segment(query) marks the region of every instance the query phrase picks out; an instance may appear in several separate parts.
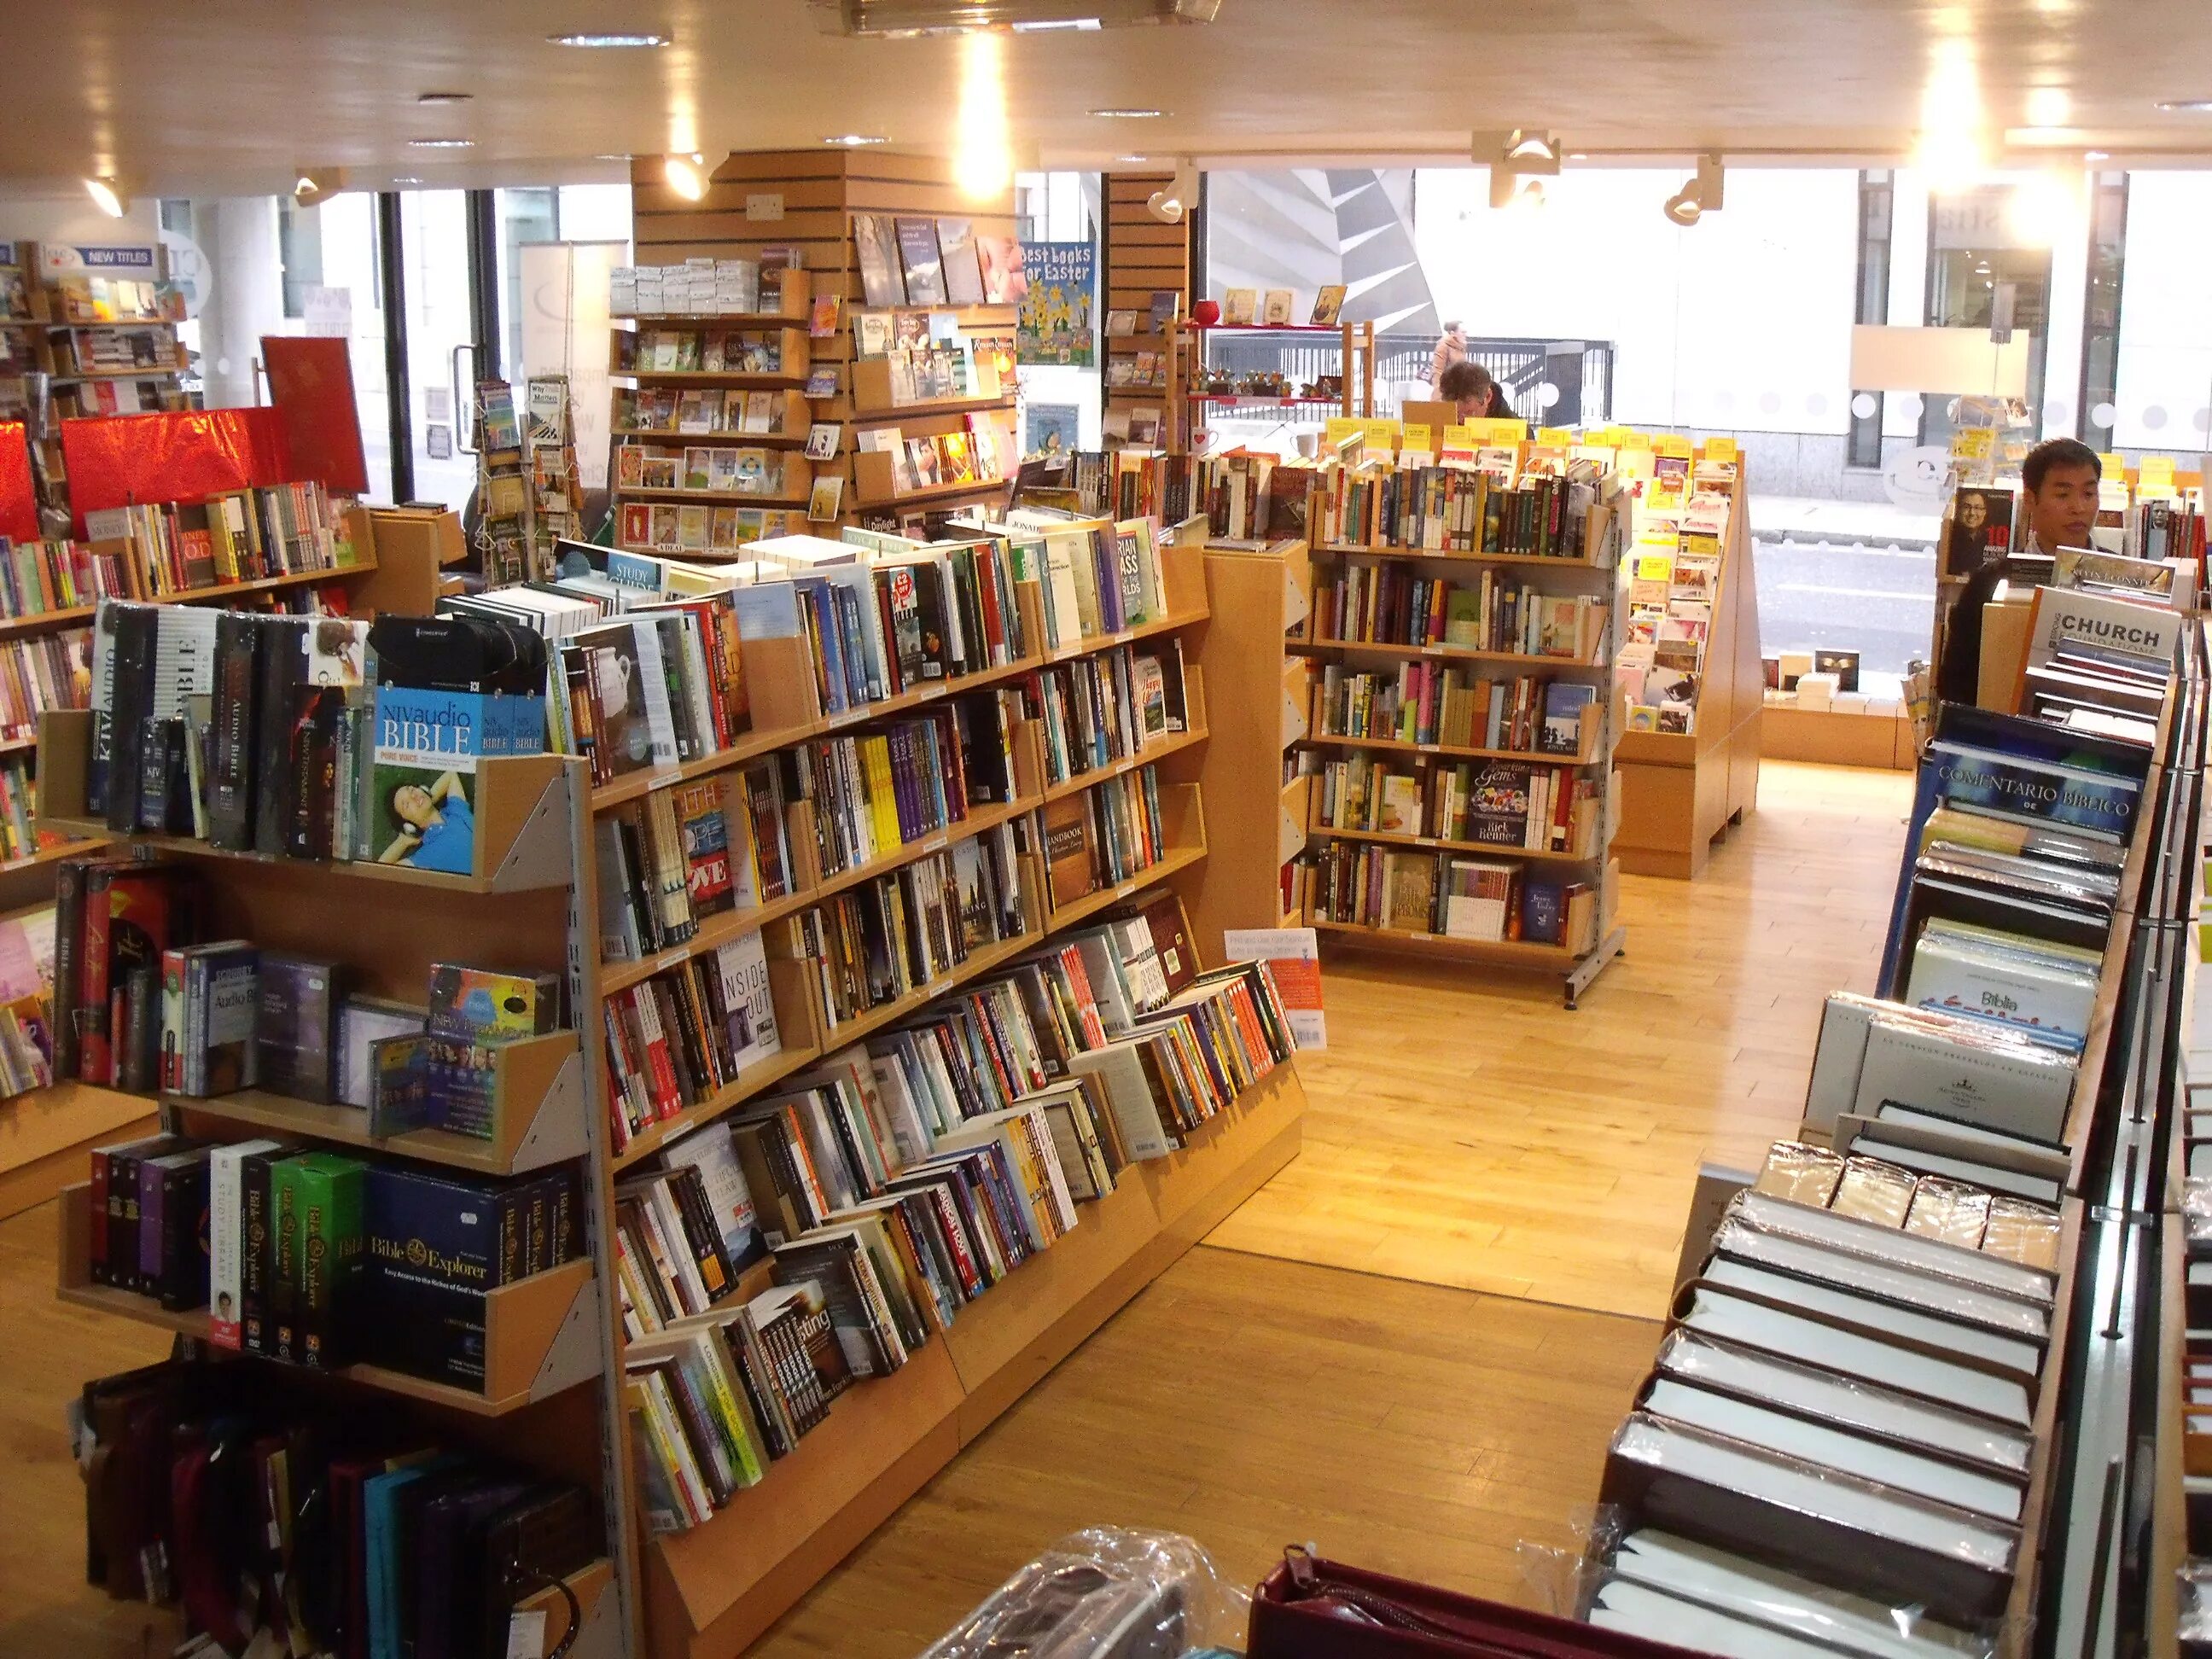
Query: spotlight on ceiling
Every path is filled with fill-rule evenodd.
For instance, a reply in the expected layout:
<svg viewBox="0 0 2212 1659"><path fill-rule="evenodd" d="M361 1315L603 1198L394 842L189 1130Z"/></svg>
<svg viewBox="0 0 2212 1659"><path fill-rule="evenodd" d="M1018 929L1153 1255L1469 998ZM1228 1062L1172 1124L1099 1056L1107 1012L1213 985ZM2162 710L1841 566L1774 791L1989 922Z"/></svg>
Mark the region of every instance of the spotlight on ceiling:
<svg viewBox="0 0 2212 1659"><path fill-rule="evenodd" d="M129 211L130 201L113 178L86 178L83 181L85 189L100 211L112 217L121 218Z"/></svg>
<svg viewBox="0 0 2212 1659"><path fill-rule="evenodd" d="M1199 186L1197 168L1194 161L1185 158L1177 161L1175 174L1170 185L1152 193L1146 202L1147 210L1155 219L1166 223L1177 223L1196 203Z"/></svg>
<svg viewBox="0 0 2212 1659"><path fill-rule="evenodd" d="M708 179L702 165L690 155L672 155L665 158L664 175L668 186L684 199L695 202L702 199L708 190Z"/></svg>
<svg viewBox="0 0 2212 1659"><path fill-rule="evenodd" d="M1017 33L1081 32L1138 25L1210 23L1214 18L1221 0L812 0L811 9L820 31L839 36L897 39L998 31Z"/></svg>
<svg viewBox="0 0 2212 1659"><path fill-rule="evenodd" d="M295 179L291 192L295 202L301 206L313 205L344 187L345 175L342 170L332 168L311 169L302 168L295 171Z"/></svg>
<svg viewBox="0 0 2212 1659"><path fill-rule="evenodd" d="M1722 210L1724 196L1724 173L1722 155L1711 152L1698 158L1696 174L1664 204L1665 216L1679 226L1688 227L1698 222L1705 212Z"/></svg>
<svg viewBox="0 0 2212 1659"><path fill-rule="evenodd" d="M1499 150L1499 161L1518 175L1550 176L1559 173L1564 149L1556 133L1524 129L1516 129L1505 135Z"/></svg>

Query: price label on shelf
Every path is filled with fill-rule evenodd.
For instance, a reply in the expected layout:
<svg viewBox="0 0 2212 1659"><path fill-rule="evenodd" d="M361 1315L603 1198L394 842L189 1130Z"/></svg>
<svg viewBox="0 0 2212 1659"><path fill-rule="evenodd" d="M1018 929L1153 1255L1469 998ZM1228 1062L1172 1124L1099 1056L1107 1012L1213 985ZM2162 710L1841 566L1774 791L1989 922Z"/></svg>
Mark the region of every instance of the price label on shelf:
<svg viewBox="0 0 2212 1659"><path fill-rule="evenodd" d="M1536 442L1547 446L1569 446L1574 441L1571 428L1547 427L1538 429Z"/></svg>
<svg viewBox="0 0 2212 1659"><path fill-rule="evenodd" d="M1734 437L1711 436L1707 439L1705 445L1705 457L1708 461L1734 463L1739 459L1739 447Z"/></svg>

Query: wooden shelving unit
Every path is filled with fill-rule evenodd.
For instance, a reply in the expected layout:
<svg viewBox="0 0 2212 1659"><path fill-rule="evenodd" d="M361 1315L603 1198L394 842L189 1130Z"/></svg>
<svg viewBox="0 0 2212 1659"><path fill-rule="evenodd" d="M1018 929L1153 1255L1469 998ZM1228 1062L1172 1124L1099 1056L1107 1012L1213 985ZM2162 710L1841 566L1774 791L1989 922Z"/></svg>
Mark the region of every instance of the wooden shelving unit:
<svg viewBox="0 0 2212 1659"><path fill-rule="evenodd" d="M1206 410L1217 408L1231 412L1240 404L1255 410L1324 410L1346 417L1374 416L1376 330L1373 323L1264 325L1200 324L1186 319L1176 327L1177 344L1170 355L1170 374L1180 405L1167 447L1178 452L1197 447L1196 434L1205 426ZM1276 337L1293 341L1328 341L1339 350L1339 389L1336 394L1246 392L1216 384L1208 378L1205 347L1208 337Z"/></svg>
<svg viewBox="0 0 2212 1659"><path fill-rule="evenodd" d="M953 313L970 337L1004 340L1006 368L996 392L987 397L893 404L884 362L855 357L850 316L866 304L854 238L854 213L966 220L976 236L1015 234L1012 196L980 202L960 191L945 158L826 149L732 155L715 167L707 200L688 203L667 190L656 157L634 162L632 184L638 212L635 258L641 263L667 264L696 256L758 258L765 249L793 248L801 256L810 296L835 295L840 303L836 332L811 339L810 368L835 374L835 392L803 399L805 411L792 426L803 445L809 422L836 423L841 428L835 454L811 462L810 490L798 490L794 520L803 518L813 479L833 475L842 480L838 523L896 523L902 516L988 504L1006 491L1004 477L899 492L860 455L858 440L862 430L896 426L903 437L932 437L965 429L969 416L999 416L1001 468L1010 471L1019 453L1012 360L1015 324L1013 306L904 307L914 312ZM749 204L773 200L775 210L762 217ZM821 532L824 526L794 523L791 528Z"/></svg>
<svg viewBox="0 0 2212 1659"><path fill-rule="evenodd" d="M1615 759L1623 793L1617 843L1622 867L1630 873L1692 878L1705 866L1715 839L1756 805L1765 696L1746 471L1740 465L1723 553L1692 731L1682 734L1628 731L1621 734Z"/></svg>
<svg viewBox="0 0 2212 1659"><path fill-rule="evenodd" d="M791 269L775 273L778 301L773 310L743 313L649 313L616 316L616 337L610 341L610 379L632 393L658 388L769 393L775 413L773 429L762 433L724 428L695 432L629 425L615 428L611 470L617 546L702 562L742 557L742 548L734 542L714 543L710 522L704 544L690 546L633 537L623 510L625 505L745 509L783 516L763 533L781 533L799 528L808 503L814 467L803 455L813 409L804 391L813 359L807 324L813 288L808 271ZM704 447L765 452L777 473L775 489L763 491L687 488L650 488L621 483L622 450L629 447L681 466L686 448ZM777 341L779 369L772 374L725 370L672 371L619 366L623 337L650 332L690 333ZM677 258L640 240L635 258L642 264L676 263ZM722 249L723 257L757 257L750 251L738 255Z"/></svg>
<svg viewBox="0 0 2212 1659"><path fill-rule="evenodd" d="M635 1534L629 1524L623 1402L613 1376L607 1297L613 1180L599 1021L515 1045L501 1056L491 1139L423 1130L380 1139L368 1135L360 1111L253 1091L199 1100L168 1096L159 1104L162 1127L221 1138L274 1131L307 1142L388 1152L465 1172L506 1175L574 1160L583 1170L586 1255L486 1294L485 1380L477 1391L360 1363L323 1372L283 1368L303 1389L348 1389L412 1401L437 1413L444 1432L516 1455L595 1488L607 1522L606 1557L590 1572L586 1626L574 1654L613 1659L631 1650L623 1599L634 1578ZM594 956L572 947L574 917L595 917L587 763L574 758L535 757L481 762L477 873L441 880L374 866L234 855L177 837L144 838L169 855L192 860L206 896L210 937L247 937L266 949L344 957L355 989L420 1002L431 963L459 955L507 969L565 974L573 1007L597 1006ZM166 1311L147 1297L88 1282L87 1187L66 1184L60 1192L58 1296L72 1304L205 1342L208 1310ZM89 716L48 715L41 737L52 762L40 775L41 805L82 815ZM112 1099L110 1115L135 1115L91 1138L109 1141L135 1128L154 1103L72 1084L45 1092L70 1111ZM72 1148L77 1180L84 1172L82 1142ZM563 1634L556 1612L544 1650ZM274 1361L234 1356L234 1363L273 1366Z"/></svg>
<svg viewBox="0 0 2212 1659"><path fill-rule="evenodd" d="M1340 752L1445 763L1504 760L1600 775L1599 808L1588 842L1570 849L1534 848L1330 826L1321 821L1322 791L1318 776L1301 775L1283 794L1304 798L1302 843L1314 850L1340 841L1513 862L1565 877L1581 870L1595 894L1591 922L1585 934L1555 944L1511 939L1488 941L1331 919L1320 912L1316 891L1300 896L1305 918L1318 931L1344 945L1406 951L1482 965L1557 974L1569 1009L1626 944L1626 929L1615 921L1620 866L1613 855L1619 817L1618 783L1611 777L1620 715L1611 677L1622 623L1618 574L1629 503L1618 494L1591 508L1583 526L1583 551L1577 557L1428 552L1410 549L1323 544L1316 556L1332 566L1384 561L1416 571L1440 568L1468 580L1487 567L1532 582L1540 566L1562 580L1545 590L1588 594L1606 601L1607 620L1596 655L1589 659L1434 645L1415 646L1316 638L1304 617L1285 623L1285 654L1302 671L1310 659L1359 668L1420 660L1497 666L1514 674L1595 679L1596 696L1583 714L1577 742L1572 752L1498 749L1334 735L1322 729L1329 718L1319 676L1306 673L1299 744L1314 757L1313 774ZM1286 674L1285 702L1295 694Z"/></svg>

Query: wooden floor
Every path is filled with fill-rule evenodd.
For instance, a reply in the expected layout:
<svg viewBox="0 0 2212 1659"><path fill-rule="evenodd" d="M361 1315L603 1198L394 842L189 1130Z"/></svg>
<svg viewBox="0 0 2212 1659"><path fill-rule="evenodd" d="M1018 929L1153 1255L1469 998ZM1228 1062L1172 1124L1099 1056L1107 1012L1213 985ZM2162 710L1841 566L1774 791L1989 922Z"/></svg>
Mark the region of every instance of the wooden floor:
<svg viewBox="0 0 2212 1659"><path fill-rule="evenodd" d="M1052 1538L1086 1524L1114 1522L1187 1531L1208 1547L1230 1582L1248 1586L1293 1539L1370 1565L1518 1601L1531 1598L1516 1547L1562 1545L1591 1503L1607 1439L1650 1358L1693 1173L1702 1158L1743 1162L1797 1121L1820 997L1837 987L1870 988L1909 799L1905 775L1769 764L1758 812L1729 838L1696 884L1630 879L1622 904L1630 950L1569 1014L1553 987L1505 975L1440 988L1429 971L1382 958L1331 957L1326 975L1332 1049L1299 1062L1312 1101L1302 1157L1055 1371L822 1584L754 1650L763 1658L908 1659ZM156 1357L161 1339L53 1303L50 1210L0 1224L0 1656L148 1655L144 1610L117 1607L81 1586L82 1500L60 1422L80 1379Z"/></svg>

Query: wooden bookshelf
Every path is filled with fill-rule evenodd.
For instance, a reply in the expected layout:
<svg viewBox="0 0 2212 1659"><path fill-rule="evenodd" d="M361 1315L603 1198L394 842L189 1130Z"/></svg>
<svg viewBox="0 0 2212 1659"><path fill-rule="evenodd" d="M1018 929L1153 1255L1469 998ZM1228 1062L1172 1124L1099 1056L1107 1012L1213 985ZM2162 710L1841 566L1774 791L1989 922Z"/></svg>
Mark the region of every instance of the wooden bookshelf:
<svg viewBox="0 0 2212 1659"><path fill-rule="evenodd" d="M1429 645L1418 646L1300 638L1299 621L1310 631L1311 588L1304 616L1284 618L1284 655L1297 672L1295 693L1287 673L1285 696L1306 699L1295 720L1297 742L1310 763L1283 798L1304 803L1300 842L1308 865L1316 865L1333 843L1346 842L1516 864L1585 883L1595 895L1589 919L1580 934L1555 945L1516 939L1480 940L1386 925L1332 920L1319 908L1319 868L1302 869L1291 896L1303 918L1337 946L1398 951L1464 965L1556 974L1568 1008L1625 947L1626 932L1614 921L1621 863L1614 854L1619 789L1611 775L1620 715L1610 681L1622 624L1623 598L1617 579L1630 502L1618 493L1591 508L1583 524L1581 551L1574 556L1439 553L1422 550L1323 544L1315 556L1340 570L1346 562L1387 561L1414 572L1440 566L1472 574L1487 567L1507 567L1536 582L1535 568L1554 571L1560 581L1552 591L1590 594L1606 602L1607 620L1597 653L1590 659ZM1337 757L1361 754L1447 763L1502 761L1601 776L1596 818L1584 842L1570 848L1528 848L1329 825L1322 819L1322 769ZM1518 674L1599 678L1596 698L1582 712L1573 751L1562 753L1337 735L1319 729L1330 714L1321 678L1310 672L1310 661L1364 659L1501 665Z"/></svg>
<svg viewBox="0 0 2212 1659"><path fill-rule="evenodd" d="M1615 757L1623 795L1616 850L1629 873L1692 878L1705 866L1715 839L1755 807L1763 726L1764 677L1756 600L1755 566L1750 535L1747 470L1740 464L1723 552L1692 732L1682 734L1623 731Z"/></svg>
<svg viewBox="0 0 2212 1659"><path fill-rule="evenodd" d="M735 154L720 163L705 199L689 203L667 189L657 158L633 161L632 185L636 208L635 257L640 263L677 263L693 256L758 258L765 248L796 249L813 296L835 295L840 305L835 333L811 339L810 366L835 374L835 392L807 398L807 422L835 422L842 428L834 456L814 463L814 476L842 478L840 522L880 522L976 502L1003 483L982 483L902 493L866 485L855 471L860 428L896 424L904 438L930 438L966 429L970 416L993 416L1003 467L1011 468L1019 455L1012 370L990 396L892 405L881 361L855 358L850 314L866 303L852 228L855 212L964 220L977 237L1017 234L1012 193L980 202L960 191L946 158L828 149ZM953 312L969 337L1004 341L1011 363L1016 308L1007 305L927 309ZM777 198L781 217L757 218L749 214L747 198Z"/></svg>

